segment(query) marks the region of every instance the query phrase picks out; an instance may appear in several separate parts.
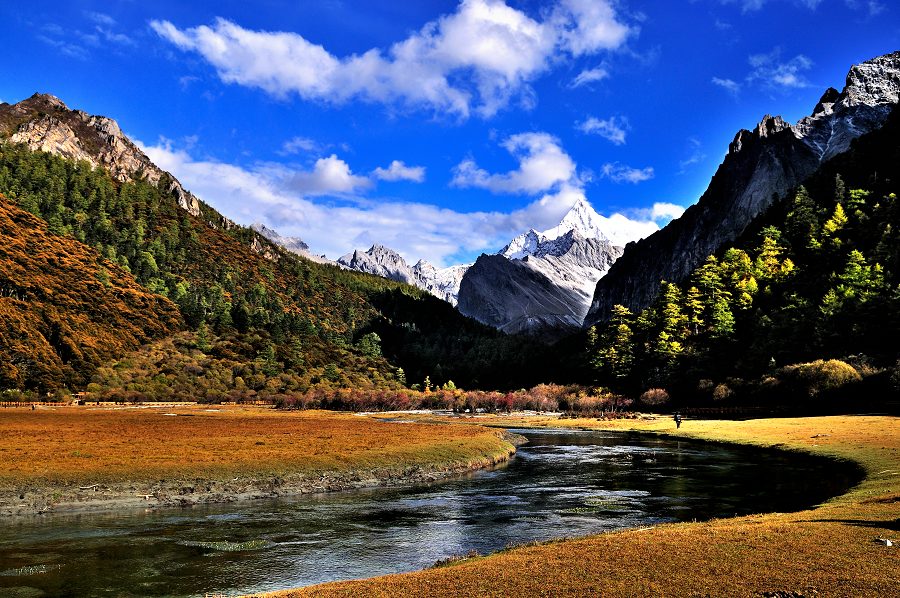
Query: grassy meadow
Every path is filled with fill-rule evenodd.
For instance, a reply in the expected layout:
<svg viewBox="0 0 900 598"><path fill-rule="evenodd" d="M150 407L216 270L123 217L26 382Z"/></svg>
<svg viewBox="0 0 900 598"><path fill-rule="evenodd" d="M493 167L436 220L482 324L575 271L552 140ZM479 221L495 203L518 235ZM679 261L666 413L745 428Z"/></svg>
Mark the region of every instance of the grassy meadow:
<svg viewBox="0 0 900 598"><path fill-rule="evenodd" d="M130 496L155 490L203 486L196 482L232 480L279 480L283 478L305 481L302 491L326 490L398 481L424 475L439 475L481 467L506 459L515 449L499 430L475 426L446 426L385 422L355 415L321 411L283 412L263 408L237 407L206 408L189 407L125 408L71 407L28 409L0 409L0 503L8 505L40 495L42 502L85 502L111 496L98 492L108 485L127 490ZM235 493L234 489L219 489L224 495Z"/></svg>

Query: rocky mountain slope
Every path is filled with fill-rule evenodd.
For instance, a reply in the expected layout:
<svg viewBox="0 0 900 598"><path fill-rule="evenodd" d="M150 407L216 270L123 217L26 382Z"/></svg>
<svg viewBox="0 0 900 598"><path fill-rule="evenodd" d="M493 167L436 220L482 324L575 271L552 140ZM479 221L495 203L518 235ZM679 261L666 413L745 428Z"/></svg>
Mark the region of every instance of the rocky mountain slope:
<svg viewBox="0 0 900 598"><path fill-rule="evenodd" d="M104 167L117 181L124 182L142 179L153 185L157 185L161 179L167 182L167 190L177 198L179 206L195 217L201 214L200 202L197 197L184 189L178 181L155 165L133 142L124 135L115 120L102 116L91 115L81 110L71 110L58 98L51 95L38 93L16 104L0 104L0 137L8 138L12 143L24 143L33 151L42 151L74 161L85 160L94 167Z"/></svg>
<svg viewBox="0 0 900 598"><path fill-rule="evenodd" d="M297 237L289 237L283 236L275 230L268 227L261 223L254 223L249 228L258 233L270 241L297 255L316 262L326 264L331 264L335 263L322 256L316 255L311 252L309 246L301 239Z"/></svg>
<svg viewBox="0 0 900 598"><path fill-rule="evenodd" d="M543 232L530 230L514 239L495 256L482 255L463 277L460 288L458 308L463 314L508 333L537 334L547 338L556 338L578 329L586 316L596 283L622 253L622 248L612 244L603 218L584 200L579 200L556 226Z"/></svg>
<svg viewBox="0 0 900 598"><path fill-rule="evenodd" d="M843 91L827 90L810 115L791 125L778 116L765 116L753 130L740 130L730 145L728 153L698 203L660 231L626 248L624 254L598 283L585 327L604 319L615 304L622 304L634 310L649 306L658 291L660 280L681 282L709 255L732 243L761 214L830 159L847 151L852 140L881 126L897 103L900 90L900 51L851 67Z"/></svg>
<svg viewBox="0 0 900 598"><path fill-rule="evenodd" d="M356 250L337 259L338 264L349 269L370 274L416 286L456 306L460 282L469 265L458 265L440 269L423 260L419 260L414 266L410 267L403 257L393 250L377 243L365 252Z"/></svg>

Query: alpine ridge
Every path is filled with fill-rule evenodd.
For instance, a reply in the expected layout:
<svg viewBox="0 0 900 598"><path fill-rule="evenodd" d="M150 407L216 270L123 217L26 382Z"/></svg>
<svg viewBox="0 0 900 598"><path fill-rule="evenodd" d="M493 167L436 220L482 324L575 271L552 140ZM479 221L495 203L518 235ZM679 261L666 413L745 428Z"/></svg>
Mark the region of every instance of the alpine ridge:
<svg viewBox="0 0 900 598"><path fill-rule="evenodd" d="M466 264L439 269L424 260L419 260L412 268L395 250L376 244L365 252L356 250L337 259L338 264L349 269L375 275L395 281L414 285L455 306L457 302L460 283L470 265Z"/></svg>
<svg viewBox="0 0 900 598"><path fill-rule="evenodd" d="M853 140L882 126L897 103L900 90L900 52L894 52L854 66L849 71L843 92L830 88L824 93L811 114L792 126L779 116L766 115L754 129L739 131L730 145L728 153L699 201L661 230L627 247L622 256L597 285L584 327L605 319L617 303L636 311L650 304L657 294L660 281L681 282L704 260L739 237L753 220L818 169L823 163L848 150Z"/></svg>

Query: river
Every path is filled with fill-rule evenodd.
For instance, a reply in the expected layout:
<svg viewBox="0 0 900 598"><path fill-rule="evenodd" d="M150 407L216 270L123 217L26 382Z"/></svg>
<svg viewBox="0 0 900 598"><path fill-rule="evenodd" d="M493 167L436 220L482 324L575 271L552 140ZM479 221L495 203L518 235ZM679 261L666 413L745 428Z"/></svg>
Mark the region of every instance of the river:
<svg viewBox="0 0 900 598"><path fill-rule="evenodd" d="M0 521L0 596L202 596L208 592L232 595L420 569L447 557L476 551L482 555L522 543L679 521L808 508L844 491L862 479L857 467L814 457L771 450L603 432L513 430L529 438L513 459L502 467L425 486L384 488L283 499L177 509L106 514L37 516Z"/></svg>

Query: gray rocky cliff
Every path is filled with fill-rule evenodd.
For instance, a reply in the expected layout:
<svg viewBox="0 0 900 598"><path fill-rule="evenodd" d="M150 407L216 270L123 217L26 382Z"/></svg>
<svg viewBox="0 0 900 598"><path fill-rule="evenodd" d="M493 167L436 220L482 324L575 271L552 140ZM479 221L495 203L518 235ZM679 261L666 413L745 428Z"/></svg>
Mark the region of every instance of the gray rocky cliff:
<svg viewBox="0 0 900 598"><path fill-rule="evenodd" d="M167 191L175 196L180 207L195 217L201 214L200 202L196 196L185 190L177 179L154 164L145 153L123 134L116 121L106 117L91 115L79 110L71 110L58 98L45 94L37 94L14 105L0 105L0 138L5 138L14 143L23 143L33 151L42 151L73 160L84 160L96 168L104 168L117 180L122 182L143 179L154 185L164 179ZM221 222L212 224L228 228L234 224L223 218Z"/></svg>
<svg viewBox="0 0 900 598"><path fill-rule="evenodd" d="M583 325L588 326L605 319L615 304L622 304L634 310L642 309L651 303L657 294L661 280L681 282L705 259L736 240L756 217L815 172L823 162L849 149L852 140L881 126L897 103L900 90L900 51L851 67L843 91L827 90L810 115L792 126L780 117L765 116L753 130L740 130L730 145L728 153L699 201L680 217L649 237L627 245L622 256L597 284L590 311Z"/></svg>

